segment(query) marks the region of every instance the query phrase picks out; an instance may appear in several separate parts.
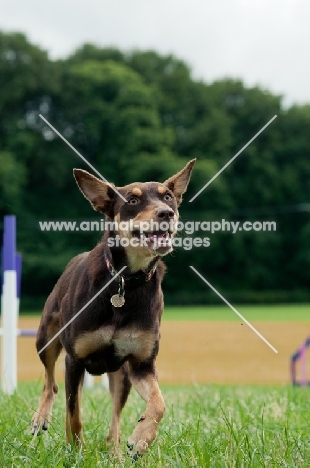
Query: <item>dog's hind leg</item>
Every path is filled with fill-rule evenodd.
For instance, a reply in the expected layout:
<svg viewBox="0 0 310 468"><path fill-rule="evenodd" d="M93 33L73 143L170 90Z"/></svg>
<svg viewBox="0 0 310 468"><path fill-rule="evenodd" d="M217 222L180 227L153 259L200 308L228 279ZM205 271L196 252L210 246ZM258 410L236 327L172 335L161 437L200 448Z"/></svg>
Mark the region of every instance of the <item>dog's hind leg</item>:
<svg viewBox="0 0 310 468"><path fill-rule="evenodd" d="M39 434L43 430L47 430L51 419L52 409L53 404L58 391L58 387L55 380L55 364L62 348L59 337L57 337L39 354L40 358L44 365L45 369L45 382L42 394L38 408L33 417L32 422L32 434ZM38 331L36 345L38 354L42 349L55 335L59 331L58 314L56 313L48 313L46 310L42 317L41 323Z"/></svg>
<svg viewBox="0 0 310 468"><path fill-rule="evenodd" d="M121 412L127 400L131 387L131 383L128 376L127 365L125 364L117 371L112 373L108 373L109 381L109 387L112 399L113 408L112 409L112 418L109 432L107 436L107 443L110 447L114 444L115 449L120 443L120 418Z"/></svg>
<svg viewBox="0 0 310 468"><path fill-rule="evenodd" d="M83 364L68 354L67 354L65 359L66 369L65 376L66 398L66 436L67 442L72 442L78 444L84 444L84 441L82 431L82 425L80 413L81 409L81 401L84 377L85 369Z"/></svg>

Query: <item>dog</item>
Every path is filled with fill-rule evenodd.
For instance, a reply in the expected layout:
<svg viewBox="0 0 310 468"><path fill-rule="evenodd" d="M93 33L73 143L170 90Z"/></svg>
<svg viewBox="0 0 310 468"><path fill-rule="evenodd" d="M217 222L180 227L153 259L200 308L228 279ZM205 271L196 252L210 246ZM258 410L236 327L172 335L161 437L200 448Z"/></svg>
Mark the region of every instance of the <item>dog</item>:
<svg viewBox="0 0 310 468"><path fill-rule="evenodd" d="M84 445L80 413L82 388L85 370L94 375L108 374L113 407L111 424L107 437L107 444L118 448L120 443L120 416L132 385L146 403L146 408L127 443L129 453L134 460L143 455L156 436L158 426L164 414L165 404L159 387L155 362L159 348L161 317L164 305L161 285L166 268L161 258L173 250L172 240L175 234L178 217L178 208L186 191L195 159L188 162L182 170L164 182L134 183L117 188L80 169L74 169L74 176L80 190L95 210L103 214L112 227L105 232L102 239L92 251L80 254L71 260L46 301L37 335L36 347L45 369L45 383L38 408L32 419L32 433L37 434L47 429L51 419L52 407L58 391L55 379L55 364L61 350L65 349L66 441ZM156 222L165 228L153 231L145 227Z"/></svg>

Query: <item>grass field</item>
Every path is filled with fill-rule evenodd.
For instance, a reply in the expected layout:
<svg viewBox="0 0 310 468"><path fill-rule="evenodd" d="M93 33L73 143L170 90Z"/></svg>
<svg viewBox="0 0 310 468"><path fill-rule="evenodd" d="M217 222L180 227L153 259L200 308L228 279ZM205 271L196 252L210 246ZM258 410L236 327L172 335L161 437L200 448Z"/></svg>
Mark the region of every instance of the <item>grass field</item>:
<svg viewBox="0 0 310 468"><path fill-rule="evenodd" d="M135 463L137 467L187 468L191 467L230 468L310 467L310 388L246 386L176 386L162 388L167 406L166 414L161 424L158 436L146 456ZM108 429L111 409L108 392L98 387L83 392L83 415L86 450L74 450L64 442L64 391L62 386L54 407L50 431L38 437L32 437L29 432L32 415L37 406L41 385L37 383L23 383L14 397L7 397L0 393L0 466L7 468L15 467L22 468L57 468L132 467L134 463L125 455L123 461L108 454L105 443L105 435ZM122 448L125 454L126 439L131 433L144 407L142 400L133 391L123 412L122 425Z"/></svg>
<svg viewBox="0 0 310 468"><path fill-rule="evenodd" d="M310 304L291 304L289 305L245 305L235 306L238 311L248 320L263 321L310 321ZM235 313L227 306L217 306L207 305L205 306L167 306L164 311L163 320L167 320L206 321L233 321L238 319ZM28 311L23 314L25 316L37 316L41 314L41 310L35 311Z"/></svg>
<svg viewBox="0 0 310 468"><path fill-rule="evenodd" d="M236 306L237 310L265 336L280 351L276 355L227 306L185 307L166 307L161 328L162 336L158 364L161 386L167 405L167 411L161 424L158 437L145 457L135 463L137 467L187 468L191 467L230 468L283 468L310 467L310 388L292 388L289 384L289 357L310 333L309 318L309 305L274 306ZM109 426L111 409L109 393L98 385L83 392L83 416L86 444L85 451L73 449L64 442L64 391L62 383L54 409L50 431L41 437L32 438L30 434L30 421L37 406L43 383L43 370L35 351L34 338L18 338L18 371L20 380L32 380L32 382L20 382L17 393L10 398L0 393L0 468L55 468L133 467L132 461L126 456L121 460L110 455L105 444L105 436ZM144 407L142 401L133 390L123 413L122 426L122 447L125 453L126 439L131 433ZM38 328L39 315L20 316L19 328ZM56 371L58 381L63 382L64 362L61 354ZM174 382L178 385L166 385Z"/></svg>
<svg viewBox="0 0 310 468"><path fill-rule="evenodd" d="M310 321L310 304L299 304L297 305L270 305L258 306L248 305L236 306L236 309L249 321ZM227 306L215 306L193 307L166 307L163 317L164 320L213 321L228 321L239 320L238 316Z"/></svg>

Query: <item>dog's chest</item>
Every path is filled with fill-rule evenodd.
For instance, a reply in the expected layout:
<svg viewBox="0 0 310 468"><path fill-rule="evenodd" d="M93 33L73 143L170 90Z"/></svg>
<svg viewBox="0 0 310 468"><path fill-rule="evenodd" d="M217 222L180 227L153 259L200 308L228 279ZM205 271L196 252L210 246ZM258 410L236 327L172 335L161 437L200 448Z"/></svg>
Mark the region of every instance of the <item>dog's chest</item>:
<svg viewBox="0 0 310 468"><path fill-rule="evenodd" d="M151 356L158 341L158 334L153 332L147 331L128 329L122 329L116 330L112 327L102 327L100 329L82 334L77 337L74 348L76 355L80 358L85 358L91 354L101 351L103 353L108 350L114 354L116 358L122 360L130 356L134 357L137 359L146 360Z"/></svg>
<svg viewBox="0 0 310 468"><path fill-rule="evenodd" d="M123 358L129 355L133 355L135 356L140 354L142 350L144 343L136 337L123 337L121 338L116 338L111 340L111 343L114 347L116 356L122 358Z"/></svg>

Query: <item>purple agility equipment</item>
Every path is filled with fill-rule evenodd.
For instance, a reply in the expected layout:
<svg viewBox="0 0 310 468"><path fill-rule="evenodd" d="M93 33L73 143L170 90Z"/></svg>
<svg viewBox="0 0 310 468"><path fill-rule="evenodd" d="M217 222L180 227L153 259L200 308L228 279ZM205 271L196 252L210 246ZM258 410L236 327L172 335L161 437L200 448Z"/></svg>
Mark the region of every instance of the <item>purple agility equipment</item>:
<svg viewBox="0 0 310 468"><path fill-rule="evenodd" d="M37 333L37 330L31 329L21 329L19 332L18 336L25 337L36 337Z"/></svg>
<svg viewBox="0 0 310 468"><path fill-rule="evenodd" d="M4 272L7 271L16 271L17 277L17 289L18 293L17 297L20 297L21 273L21 266L22 258L21 254L16 254L16 219L14 215L9 215L4 217L3 243L2 250L2 269L1 273L2 279L2 288L3 290Z"/></svg>
<svg viewBox="0 0 310 468"><path fill-rule="evenodd" d="M22 259L21 255L16 253L16 217L12 215L4 217L3 243L2 252L2 295L1 312L2 328L0 328L1 344L1 386L3 391L8 394L13 394L17 386L17 336L36 336L36 330L18 330L18 323L19 301L21 285L21 267Z"/></svg>
<svg viewBox="0 0 310 468"><path fill-rule="evenodd" d="M15 216L4 216L3 246L2 253L2 264L3 268L2 277L2 291L1 314L2 323L1 364L1 383L2 389L5 393L10 394L14 393L17 385L17 349L16 336L18 308L17 294L16 267L16 220Z"/></svg>
<svg viewBox="0 0 310 468"><path fill-rule="evenodd" d="M4 217L4 223L3 246L3 261L2 263L3 267L3 271L14 270L16 269L16 220L15 216L9 215Z"/></svg>
<svg viewBox="0 0 310 468"><path fill-rule="evenodd" d="M310 382L307 378L306 360L307 358L307 348L310 348L310 337L308 337L302 345L291 357L291 364L290 368L291 372L291 381L294 386L310 386ZM297 380L296 373L296 367L298 360L300 363L300 369L301 373L300 380Z"/></svg>

